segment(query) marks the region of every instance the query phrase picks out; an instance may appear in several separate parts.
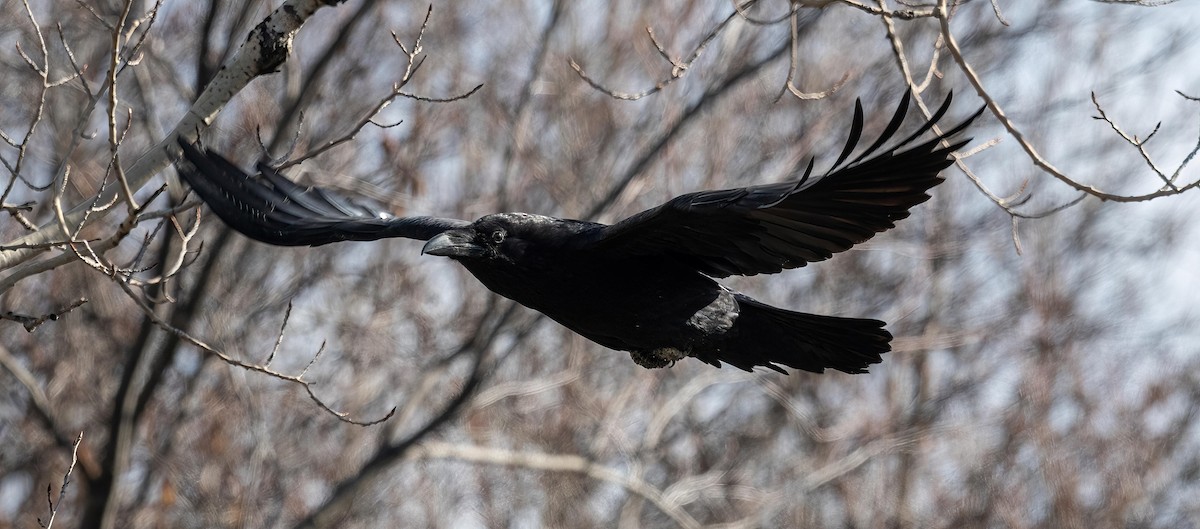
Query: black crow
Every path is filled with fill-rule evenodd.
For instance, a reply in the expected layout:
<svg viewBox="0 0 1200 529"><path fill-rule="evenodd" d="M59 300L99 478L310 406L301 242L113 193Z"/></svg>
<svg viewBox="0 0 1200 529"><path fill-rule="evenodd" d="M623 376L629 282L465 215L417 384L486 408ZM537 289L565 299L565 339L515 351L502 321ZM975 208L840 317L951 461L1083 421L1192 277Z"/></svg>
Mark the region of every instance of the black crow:
<svg viewBox="0 0 1200 529"><path fill-rule="evenodd" d="M747 371L760 365L786 374L780 365L818 373L827 368L859 374L889 351L891 336L881 321L807 314L772 307L720 285L712 278L777 272L825 259L894 226L915 205L928 200L927 191L944 180L938 174L952 163L951 153L967 141L943 142L964 129L979 113L938 136L916 143L948 110L951 97L917 131L884 149L903 123L910 99L907 95L877 141L850 160L864 127L861 103L856 104L849 140L830 170L821 176L812 176L812 161L790 181L735 189L690 193L611 225L522 213L489 214L473 222L431 217L397 217L355 204L320 188L299 186L261 162L253 178L219 155L181 142L188 164L179 164L183 177L226 224L249 237L274 245L297 246L398 237L427 240L421 252L458 261L490 290L540 312L577 333L608 348L629 352L635 363L648 368L664 367L689 356L720 368L722 361Z"/></svg>

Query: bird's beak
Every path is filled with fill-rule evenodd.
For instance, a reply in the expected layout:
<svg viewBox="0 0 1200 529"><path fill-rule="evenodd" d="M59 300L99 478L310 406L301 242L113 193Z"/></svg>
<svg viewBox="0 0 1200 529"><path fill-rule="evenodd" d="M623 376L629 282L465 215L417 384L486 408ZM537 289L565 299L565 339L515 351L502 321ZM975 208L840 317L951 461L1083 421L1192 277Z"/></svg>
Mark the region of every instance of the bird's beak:
<svg viewBox="0 0 1200 529"><path fill-rule="evenodd" d="M482 256L485 251L484 247L475 243L473 234L467 231L457 230L450 230L437 235L429 240L422 249L422 254L425 254L455 258L472 258Z"/></svg>

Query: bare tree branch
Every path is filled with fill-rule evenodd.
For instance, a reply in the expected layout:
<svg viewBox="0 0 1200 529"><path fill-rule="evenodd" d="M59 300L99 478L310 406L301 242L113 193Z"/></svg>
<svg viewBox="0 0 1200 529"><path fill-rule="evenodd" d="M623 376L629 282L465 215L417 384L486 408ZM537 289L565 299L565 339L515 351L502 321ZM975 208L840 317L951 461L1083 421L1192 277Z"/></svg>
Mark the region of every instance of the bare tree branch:
<svg viewBox="0 0 1200 529"><path fill-rule="evenodd" d="M1092 0L1101 3L1109 3L1116 4L1133 5L1147 7L1159 7L1177 2L1179 0Z"/></svg>
<svg viewBox="0 0 1200 529"><path fill-rule="evenodd" d="M217 113L243 88L254 78L275 72L286 59L291 47L292 38L307 19L321 7L339 4L343 0L289 0L282 4L257 26L230 62L219 72L183 118L160 142L149 149L130 167L124 171L130 191L139 189L157 173L167 167L178 153L177 138L193 142L201 130L213 122ZM18 281L35 273L59 266L72 260L61 255L42 265L14 270L0 281L0 291L6 290ZM58 225L48 224L38 231L9 243L4 246L33 245L60 238L65 234ZM35 252L31 249L25 248L0 252L0 269L9 269L32 258ZM85 203L72 207L65 220L71 225L81 222L92 207ZM99 203L110 203L116 196L116 190L109 189L99 199Z"/></svg>
<svg viewBox="0 0 1200 529"><path fill-rule="evenodd" d="M0 319L12 321L22 324L26 331L32 332L37 328L48 321L58 321L62 316L87 302L88 298L80 298L70 304L56 311L39 316L30 316L18 314L11 311L0 314Z"/></svg>
<svg viewBox="0 0 1200 529"><path fill-rule="evenodd" d="M675 58L668 52L655 34L652 27L647 26L646 31L649 38L661 57L671 66L670 74L667 78L656 83L654 87L634 93L613 90L604 86L588 75L574 59L569 59L569 64L579 77L595 89L606 94L615 99L633 101L659 92L675 81L683 77L712 41L731 25L729 24L740 17L745 9L757 2L757 0L750 0L740 5L735 5L735 12L728 16L708 33L693 50L686 60Z"/></svg>
<svg viewBox="0 0 1200 529"><path fill-rule="evenodd" d="M1169 186L1154 192L1137 195L1121 195L1103 191L1095 187L1081 183L1070 177L1048 162L1037 150L1032 143L1018 127L1008 117L997 101L990 95L983 85L980 77L966 60L960 47L949 26L950 15L946 0L939 0L935 15L941 26L943 39L956 63L975 89L980 98L984 100L988 108L1023 149L1037 167L1062 182L1077 190L1105 201L1126 202L1138 202L1181 193L1200 186L1200 179L1182 186Z"/></svg>

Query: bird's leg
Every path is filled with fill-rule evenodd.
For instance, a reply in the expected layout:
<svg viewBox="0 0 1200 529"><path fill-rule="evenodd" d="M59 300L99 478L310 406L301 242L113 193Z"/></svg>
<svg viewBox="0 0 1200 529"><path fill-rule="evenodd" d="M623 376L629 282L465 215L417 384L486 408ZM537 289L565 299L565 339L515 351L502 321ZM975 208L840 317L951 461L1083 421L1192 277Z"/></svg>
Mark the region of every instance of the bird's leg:
<svg viewBox="0 0 1200 529"><path fill-rule="evenodd" d="M673 366L675 362L687 356L687 353L681 350L672 348L662 348L649 351L630 351L630 356L636 364L648 369L668 367Z"/></svg>

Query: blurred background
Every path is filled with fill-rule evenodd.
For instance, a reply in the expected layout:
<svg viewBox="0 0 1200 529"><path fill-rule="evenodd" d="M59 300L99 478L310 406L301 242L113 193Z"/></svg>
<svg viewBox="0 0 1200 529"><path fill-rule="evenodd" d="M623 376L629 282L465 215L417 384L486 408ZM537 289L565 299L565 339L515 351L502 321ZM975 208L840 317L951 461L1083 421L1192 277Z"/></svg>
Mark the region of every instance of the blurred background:
<svg viewBox="0 0 1200 529"><path fill-rule="evenodd" d="M473 218L497 211L520 211L612 222L687 192L784 180L813 155L819 172L833 162L849 131L855 98L864 102L867 139L882 130L909 86L933 109L953 90L952 122L985 104L964 63L1020 133L1020 141L990 111L974 124L966 173L958 168L898 227L825 263L766 277L737 278L726 283L765 302L795 310L887 320L896 348L866 375L746 372L684 360L670 369L648 370L488 291L451 260L419 256L420 242L397 240L294 249L270 247L232 233L190 197L153 196L173 167L135 193L148 207L131 223L124 209L88 221L77 240L129 233L101 259L0 272L0 528L39 524L67 527L1191 527L1200 517L1200 295L1197 168L1178 169L1197 149L1200 103L1180 95L1200 96L1200 6L1190 3L1001 0L944 7L838 2L819 10L774 0L738 7L727 1L434 2L422 2L355 0L316 12L300 31L287 64L238 93L203 135L206 144L247 168L264 157L296 159L348 138L288 171L293 176L397 213ZM5 164L0 238L8 242L55 221L55 197L67 206L88 202L111 177L109 115L115 115L124 165L170 134L201 90L278 2L0 1L0 157ZM234 358L311 381L309 386L223 362L167 326ZM114 113L107 89L115 33L122 44ZM73 251L57 244L28 261L37 264ZM345 423L308 396L358 422L389 419L368 427ZM960 58L951 53L940 18L946 18ZM1034 166L1031 149L1058 174Z"/></svg>

